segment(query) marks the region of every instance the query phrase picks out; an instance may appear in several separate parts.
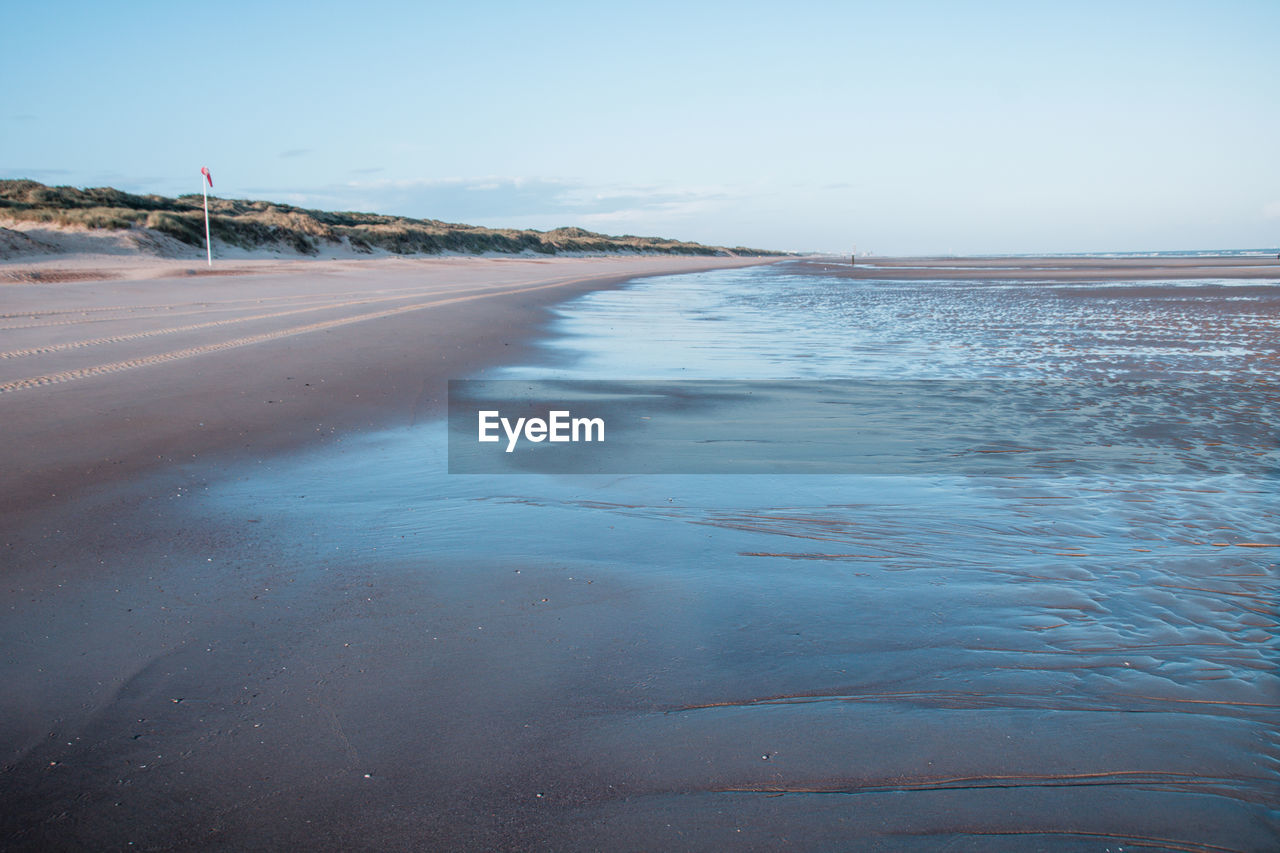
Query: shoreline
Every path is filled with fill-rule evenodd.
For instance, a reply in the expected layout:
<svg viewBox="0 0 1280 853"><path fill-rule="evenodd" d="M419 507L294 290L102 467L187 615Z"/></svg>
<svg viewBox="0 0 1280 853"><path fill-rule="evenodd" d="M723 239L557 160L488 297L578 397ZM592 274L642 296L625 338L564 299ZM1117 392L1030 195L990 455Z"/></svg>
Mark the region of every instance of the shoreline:
<svg viewBox="0 0 1280 853"><path fill-rule="evenodd" d="M550 306L590 290L614 287L633 278L773 262L759 259L653 257L569 259L437 259L380 263L313 261L273 262L233 275L143 278L155 265L120 264L123 280L25 283L0 287L7 343L0 355L0 407L8 439L0 449L0 470L6 473L0 509L14 526L20 516L37 517L40 509L106 483L120 482L173 463L266 455L338 440L349 432L412 423L439 413L447 380L523 357L548 318Z"/></svg>

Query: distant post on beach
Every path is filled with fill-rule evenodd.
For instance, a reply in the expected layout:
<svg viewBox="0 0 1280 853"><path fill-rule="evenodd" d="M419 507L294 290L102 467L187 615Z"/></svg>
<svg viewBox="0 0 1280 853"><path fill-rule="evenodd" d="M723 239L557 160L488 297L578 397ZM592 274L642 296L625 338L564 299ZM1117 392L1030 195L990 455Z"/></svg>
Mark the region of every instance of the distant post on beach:
<svg viewBox="0 0 1280 853"><path fill-rule="evenodd" d="M209 267L212 267L211 245L208 208L207 195L207 188L212 188L212 180L210 170L203 165L200 170L203 177L201 182L204 205L204 210L206 229L206 235L207 257Z"/></svg>
<svg viewBox="0 0 1280 853"><path fill-rule="evenodd" d="M851 253L851 266L856 266L856 246L854 246Z"/></svg>

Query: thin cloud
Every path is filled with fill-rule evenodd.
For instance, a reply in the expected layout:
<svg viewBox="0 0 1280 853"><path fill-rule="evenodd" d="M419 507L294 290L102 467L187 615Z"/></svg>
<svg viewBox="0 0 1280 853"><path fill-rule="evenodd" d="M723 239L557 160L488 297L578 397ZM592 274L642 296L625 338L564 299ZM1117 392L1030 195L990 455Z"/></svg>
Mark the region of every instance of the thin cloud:
<svg viewBox="0 0 1280 853"><path fill-rule="evenodd" d="M300 148L296 148L281 152L278 156L283 159L288 158L296 158L311 153L312 149Z"/></svg>
<svg viewBox="0 0 1280 853"><path fill-rule="evenodd" d="M597 185L562 179L487 176L426 181L357 180L312 192L288 194L292 203L375 211L390 214L476 224L490 223L524 227L531 223L579 224L592 221L625 223L630 220L676 219L725 204L733 196L719 188L673 188L650 185Z"/></svg>
<svg viewBox="0 0 1280 853"><path fill-rule="evenodd" d="M101 187L111 187L128 192L143 194L158 192L157 188L172 184L172 176L142 175L130 175L114 171L86 172L55 168L26 168L0 167L0 177L8 179L28 179L51 185L71 184L80 188ZM73 175L75 180L69 180Z"/></svg>
<svg viewBox="0 0 1280 853"><path fill-rule="evenodd" d="M26 168L19 168L1 167L0 174L9 179L19 179L23 178L41 181L46 177L55 178L71 174L70 170L60 169Z"/></svg>

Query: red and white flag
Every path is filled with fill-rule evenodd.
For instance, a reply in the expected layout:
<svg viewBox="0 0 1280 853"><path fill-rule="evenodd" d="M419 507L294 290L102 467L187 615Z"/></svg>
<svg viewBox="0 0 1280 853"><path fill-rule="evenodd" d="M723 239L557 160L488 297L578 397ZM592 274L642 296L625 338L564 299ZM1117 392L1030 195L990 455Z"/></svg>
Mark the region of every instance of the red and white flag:
<svg viewBox="0 0 1280 853"><path fill-rule="evenodd" d="M209 266L212 267L212 250L208 207L207 190L203 182L202 185L202 190L206 229L206 238L207 258ZM208 182L208 187L213 187L212 178L208 167L202 166L200 171L202 175Z"/></svg>

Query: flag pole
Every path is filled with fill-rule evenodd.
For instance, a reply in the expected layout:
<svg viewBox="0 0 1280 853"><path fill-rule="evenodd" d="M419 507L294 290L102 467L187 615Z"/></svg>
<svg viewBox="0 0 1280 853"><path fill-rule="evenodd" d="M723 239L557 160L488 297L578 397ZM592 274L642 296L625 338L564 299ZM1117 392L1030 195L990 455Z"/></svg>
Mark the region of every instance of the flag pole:
<svg viewBox="0 0 1280 853"><path fill-rule="evenodd" d="M211 244L208 207L207 195L206 178L211 184L211 178L206 167L202 167L202 177L201 182L204 205L204 210L206 229L206 241L208 266L212 267Z"/></svg>

